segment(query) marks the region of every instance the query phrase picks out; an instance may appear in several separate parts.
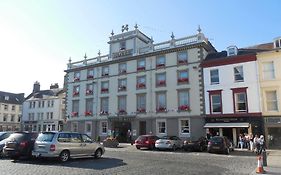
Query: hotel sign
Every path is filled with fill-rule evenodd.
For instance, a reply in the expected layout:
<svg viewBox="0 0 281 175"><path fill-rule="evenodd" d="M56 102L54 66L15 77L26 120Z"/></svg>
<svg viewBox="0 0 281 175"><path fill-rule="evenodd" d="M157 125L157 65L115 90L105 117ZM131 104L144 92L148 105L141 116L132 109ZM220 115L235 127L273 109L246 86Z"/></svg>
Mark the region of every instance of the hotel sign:
<svg viewBox="0 0 281 175"><path fill-rule="evenodd" d="M128 56L132 55L133 51L133 49L128 49L130 50L121 50L118 52L116 52L112 54L113 58L117 58L121 57Z"/></svg>

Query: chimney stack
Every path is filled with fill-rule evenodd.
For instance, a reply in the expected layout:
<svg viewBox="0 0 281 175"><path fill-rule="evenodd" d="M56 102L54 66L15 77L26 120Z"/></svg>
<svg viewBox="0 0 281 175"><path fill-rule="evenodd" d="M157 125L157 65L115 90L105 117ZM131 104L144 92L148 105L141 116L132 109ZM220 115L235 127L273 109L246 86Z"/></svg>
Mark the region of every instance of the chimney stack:
<svg viewBox="0 0 281 175"><path fill-rule="evenodd" d="M40 83L37 81L36 81L33 86L33 93L41 91L40 90Z"/></svg>
<svg viewBox="0 0 281 175"><path fill-rule="evenodd" d="M58 83L54 83L56 84L51 84L50 89L58 89L59 87Z"/></svg>

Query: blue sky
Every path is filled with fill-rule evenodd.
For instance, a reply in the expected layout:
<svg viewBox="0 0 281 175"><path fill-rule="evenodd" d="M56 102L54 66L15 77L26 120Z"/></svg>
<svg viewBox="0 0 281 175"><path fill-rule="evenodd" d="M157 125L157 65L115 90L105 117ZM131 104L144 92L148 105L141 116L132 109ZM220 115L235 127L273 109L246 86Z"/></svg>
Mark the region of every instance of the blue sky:
<svg viewBox="0 0 281 175"><path fill-rule="evenodd" d="M74 61L82 60L85 53L90 57L96 57L99 50L106 55L109 47L107 43L112 29L115 34L120 33L122 24L128 24L130 30L137 23L141 31L154 39L155 43L170 40L171 31L178 38L195 34L198 26L201 25L202 31L219 52L230 45L243 47L270 42L276 37L281 36L281 16L280 12L281 0L239 0L235 1L217 0L207 0L203 1L193 0L175 0L171 1L149 0L108 0L104 1L84 0L0 0L0 58L1 62L0 75L0 90L15 93L25 93L26 97L32 91L33 83L38 80L41 84L41 89L48 89L51 83L58 83L62 87L64 74L69 57Z"/></svg>

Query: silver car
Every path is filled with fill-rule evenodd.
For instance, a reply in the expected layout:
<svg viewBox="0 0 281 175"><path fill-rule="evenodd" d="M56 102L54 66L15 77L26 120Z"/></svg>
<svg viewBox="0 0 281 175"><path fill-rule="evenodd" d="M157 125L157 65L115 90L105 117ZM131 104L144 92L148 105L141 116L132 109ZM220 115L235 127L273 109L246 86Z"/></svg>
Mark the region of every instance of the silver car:
<svg viewBox="0 0 281 175"><path fill-rule="evenodd" d="M181 149L183 146L183 142L179 137L175 136L165 136L161 138L157 140L156 140L155 144L155 148L158 149L172 149L174 151L177 149Z"/></svg>
<svg viewBox="0 0 281 175"><path fill-rule="evenodd" d="M87 157L92 156L96 158L99 158L104 154L105 150L103 146L103 145L93 141L88 135L84 134L69 132L43 132L38 135L34 145L34 150L32 151L32 155L36 157L57 157L61 160L59 161L65 162L69 160L69 158Z"/></svg>

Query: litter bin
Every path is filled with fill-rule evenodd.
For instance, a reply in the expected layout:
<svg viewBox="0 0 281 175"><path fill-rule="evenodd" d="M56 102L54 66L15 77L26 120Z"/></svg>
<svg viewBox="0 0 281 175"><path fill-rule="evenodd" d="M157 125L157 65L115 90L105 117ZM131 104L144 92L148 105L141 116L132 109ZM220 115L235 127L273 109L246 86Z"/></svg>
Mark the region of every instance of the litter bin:
<svg viewBox="0 0 281 175"><path fill-rule="evenodd" d="M263 166L267 166L267 154L265 150L263 151L262 151L263 165Z"/></svg>

